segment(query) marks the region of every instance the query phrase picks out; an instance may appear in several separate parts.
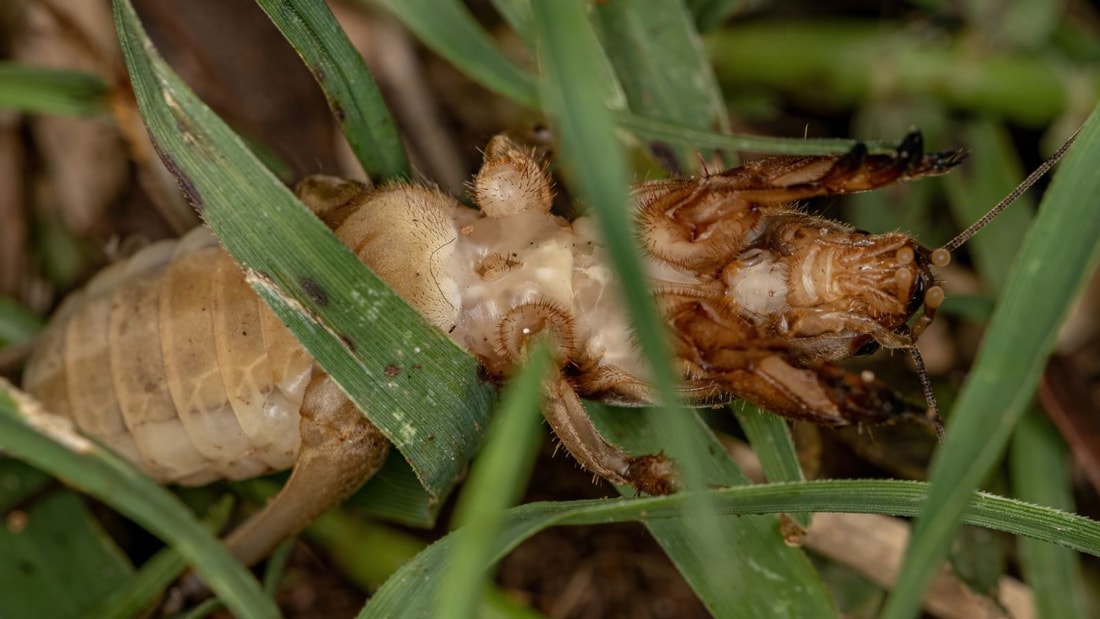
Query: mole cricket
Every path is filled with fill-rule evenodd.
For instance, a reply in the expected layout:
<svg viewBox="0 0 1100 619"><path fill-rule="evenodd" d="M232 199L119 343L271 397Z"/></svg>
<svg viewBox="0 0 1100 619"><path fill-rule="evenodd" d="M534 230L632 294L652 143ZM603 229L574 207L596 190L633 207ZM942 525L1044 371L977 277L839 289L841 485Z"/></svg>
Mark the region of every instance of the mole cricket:
<svg viewBox="0 0 1100 619"><path fill-rule="evenodd" d="M951 253L1055 163L1070 142L984 218L943 247L931 250L901 233L872 234L797 210L798 200L863 191L948 172L964 159L964 151L925 153L920 133L912 130L891 154L872 154L860 143L843 155L772 157L709 175L636 183L630 193L652 292L669 329L684 401L707 407L741 398L784 417L832 426L914 419L942 432L932 392L914 344L944 298L930 267L947 265ZM275 499L225 540L239 561L252 563L358 488L382 466L390 444L310 357L248 285L240 268L204 227L176 241L160 241L109 267L62 303L24 372L24 387L55 414L64 415L163 483L198 485L220 478L243 479L293 467L290 479ZM439 328L476 356L491 377L503 380L538 335L550 335L554 367L546 383L545 419L574 459L593 474L652 495L676 491L675 464L663 455L629 454L604 439L581 407L582 397L622 405L644 405L655 397L594 221L586 215L569 221L550 212L553 190L544 162L503 135L485 148L483 165L471 184L476 210L435 189L415 184L370 185L321 175L300 181L295 192L358 257ZM881 347L911 351L926 398L925 405L911 404L869 373L851 374L834 363Z"/></svg>

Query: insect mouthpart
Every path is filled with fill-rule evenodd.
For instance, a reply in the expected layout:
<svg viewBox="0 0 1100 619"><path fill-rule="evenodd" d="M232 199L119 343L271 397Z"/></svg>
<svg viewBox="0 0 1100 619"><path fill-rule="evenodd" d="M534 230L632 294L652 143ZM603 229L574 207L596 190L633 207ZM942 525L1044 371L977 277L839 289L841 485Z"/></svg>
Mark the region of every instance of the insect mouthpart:
<svg viewBox="0 0 1100 619"><path fill-rule="evenodd" d="M931 266L945 266L950 259L950 255L941 249L929 250L918 245L914 248L902 246L897 253L897 260L902 266L897 273L899 285L903 290L909 284L909 294L905 312L910 316L916 315L919 310L923 310L910 331L913 343L934 319L936 310L942 303L945 297L943 289L935 283L935 278L931 271ZM917 276L913 278L912 271L904 268L914 261L917 268Z"/></svg>

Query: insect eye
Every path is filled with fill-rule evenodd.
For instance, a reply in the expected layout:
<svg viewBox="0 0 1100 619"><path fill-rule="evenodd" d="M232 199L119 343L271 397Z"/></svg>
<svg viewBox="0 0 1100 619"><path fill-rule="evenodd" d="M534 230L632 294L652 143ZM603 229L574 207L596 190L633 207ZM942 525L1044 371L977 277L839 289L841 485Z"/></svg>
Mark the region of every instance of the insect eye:
<svg viewBox="0 0 1100 619"><path fill-rule="evenodd" d="M912 314L916 313L923 305L929 277L927 273L922 272L914 283L907 305L907 313Z"/></svg>
<svg viewBox="0 0 1100 619"><path fill-rule="evenodd" d="M868 356L878 351L882 347L877 340L870 339L861 345L853 354L853 356Z"/></svg>

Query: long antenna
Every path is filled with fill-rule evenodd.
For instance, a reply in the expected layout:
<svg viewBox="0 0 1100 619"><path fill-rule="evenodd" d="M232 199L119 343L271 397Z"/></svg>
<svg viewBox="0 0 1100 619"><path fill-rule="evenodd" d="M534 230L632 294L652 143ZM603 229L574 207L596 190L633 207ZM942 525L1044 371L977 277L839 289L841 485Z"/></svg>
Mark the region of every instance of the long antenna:
<svg viewBox="0 0 1100 619"><path fill-rule="evenodd" d="M1050 157L986 214L935 252L945 252L949 254L962 245L999 214L1003 210L1033 185L1055 165L1071 146L1079 134L1080 128L1062 145L1062 147Z"/></svg>
<svg viewBox="0 0 1100 619"><path fill-rule="evenodd" d="M915 365L925 399L928 406L926 413L925 420L934 430L939 440L942 441L944 437L944 426L940 417L938 407L932 386L921 355L915 344L909 347L908 350Z"/></svg>

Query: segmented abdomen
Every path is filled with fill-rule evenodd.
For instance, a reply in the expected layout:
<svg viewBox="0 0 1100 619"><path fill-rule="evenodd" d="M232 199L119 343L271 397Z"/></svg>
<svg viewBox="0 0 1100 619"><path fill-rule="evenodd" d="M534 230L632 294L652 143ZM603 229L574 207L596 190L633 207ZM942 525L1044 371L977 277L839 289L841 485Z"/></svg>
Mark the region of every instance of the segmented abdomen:
<svg viewBox="0 0 1100 619"><path fill-rule="evenodd" d="M287 468L296 460L300 442L299 411L314 366L311 358L245 282L240 268L206 229L200 227L179 240L155 243L98 274L85 289L69 297L47 328L24 373L24 388L42 401L49 411L71 418L77 425L164 482L198 485L220 478L241 479Z"/></svg>

